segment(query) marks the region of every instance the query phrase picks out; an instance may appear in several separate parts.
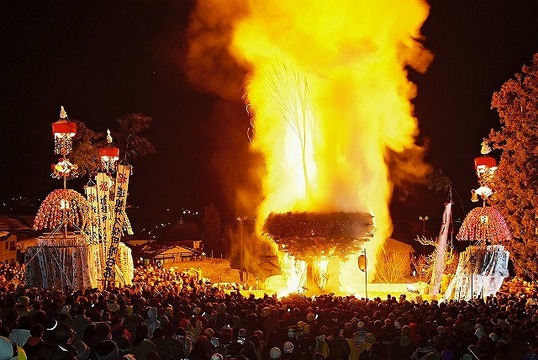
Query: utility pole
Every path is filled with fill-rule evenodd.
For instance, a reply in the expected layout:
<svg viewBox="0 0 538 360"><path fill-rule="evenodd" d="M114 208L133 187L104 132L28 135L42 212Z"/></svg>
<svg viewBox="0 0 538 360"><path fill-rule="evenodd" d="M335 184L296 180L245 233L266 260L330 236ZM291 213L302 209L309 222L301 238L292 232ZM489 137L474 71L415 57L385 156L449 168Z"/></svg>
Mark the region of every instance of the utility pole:
<svg viewBox="0 0 538 360"><path fill-rule="evenodd" d="M426 231L425 224L427 220L428 222L429 218L426 214L426 216L419 216L419 220L422 221L423 225L422 230L422 236L425 237L425 229Z"/></svg>
<svg viewBox="0 0 538 360"><path fill-rule="evenodd" d="M358 258L358 264L359 270L363 271L365 276L364 280L365 284L365 299L368 299L368 290L367 285L368 281L367 268L367 261L366 250L364 247L361 254Z"/></svg>
<svg viewBox="0 0 538 360"><path fill-rule="evenodd" d="M240 239L240 280L243 284L244 279L243 268L243 221L247 219L247 217L245 216L241 216L236 219L239 221Z"/></svg>

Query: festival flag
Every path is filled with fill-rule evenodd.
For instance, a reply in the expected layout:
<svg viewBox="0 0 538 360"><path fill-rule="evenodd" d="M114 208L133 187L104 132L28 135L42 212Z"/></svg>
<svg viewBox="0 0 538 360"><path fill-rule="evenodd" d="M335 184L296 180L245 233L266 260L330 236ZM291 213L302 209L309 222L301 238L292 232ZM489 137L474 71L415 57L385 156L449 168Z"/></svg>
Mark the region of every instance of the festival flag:
<svg viewBox="0 0 538 360"><path fill-rule="evenodd" d="M116 262L119 245L123 231L126 215L125 211L129 178L131 171L131 165L118 164L114 193L114 205L113 209L114 215L114 220L112 225L110 246L108 248L106 264L104 275L105 281L111 279Z"/></svg>
<svg viewBox="0 0 538 360"><path fill-rule="evenodd" d="M91 224L88 229L89 240L90 244L97 244L99 241L99 216L97 191L96 184L91 186L86 186L85 191L86 197L89 205Z"/></svg>
<svg viewBox="0 0 538 360"><path fill-rule="evenodd" d="M449 194L449 199L445 205L445 209L443 214L442 223L440 231L438 238L438 242L435 253L434 266L432 274L432 287L431 294L434 295L440 294L439 293L443 273L445 269L445 256L449 233L452 220L452 195L451 190Z"/></svg>

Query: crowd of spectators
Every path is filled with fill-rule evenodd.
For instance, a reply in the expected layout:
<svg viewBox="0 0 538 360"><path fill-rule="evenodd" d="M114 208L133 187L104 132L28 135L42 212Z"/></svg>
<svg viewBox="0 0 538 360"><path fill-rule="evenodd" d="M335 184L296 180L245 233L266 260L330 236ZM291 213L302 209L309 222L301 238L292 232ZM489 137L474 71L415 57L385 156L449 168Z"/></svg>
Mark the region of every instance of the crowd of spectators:
<svg viewBox="0 0 538 360"><path fill-rule="evenodd" d="M468 301L421 301L388 295L384 298L360 299L353 296L320 295L311 297L296 295L280 298L273 295L258 297L243 294L238 287L214 285L198 272L181 272L155 268L137 268L132 286L79 290L66 289L46 290L26 287L18 275L22 271L3 266L0 271L0 360L15 359L139 360L166 359L211 360L282 360L447 359L526 359L538 359L538 303L536 295L504 294L493 297Z"/></svg>

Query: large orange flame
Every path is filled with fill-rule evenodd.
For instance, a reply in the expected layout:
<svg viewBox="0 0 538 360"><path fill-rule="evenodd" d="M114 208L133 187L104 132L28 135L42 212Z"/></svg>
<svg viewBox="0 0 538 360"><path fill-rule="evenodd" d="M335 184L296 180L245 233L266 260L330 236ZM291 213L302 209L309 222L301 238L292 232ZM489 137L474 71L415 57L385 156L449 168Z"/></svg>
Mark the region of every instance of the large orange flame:
<svg viewBox="0 0 538 360"><path fill-rule="evenodd" d="M203 1L196 11L214 14L233 14L232 9L240 9L241 15L221 28L231 28L233 33L229 50L238 61L250 70L246 88L248 104L254 115L253 124L255 136L251 144L252 150L264 154L265 164L258 174L262 180L265 199L257 211L258 233L269 212L300 211L330 212L334 211L367 212L373 215L376 229L374 239L367 244L370 274L375 266L374 259L379 247L393 230L388 208L393 188L387 161L390 153L403 153L418 148L415 144L418 128L410 100L415 96L415 85L408 80L406 66L423 72L433 57L420 44L420 29L428 14L428 5L422 0L345 0L334 2L323 0L300 1L280 0ZM301 284L297 278L301 265L287 259L281 260L288 273L288 291ZM421 151L411 151L419 160L401 156L409 162L403 168L417 172L425 172ZM340 265L340 273L358 278L356 257L350 255L350 261ZM358 292L357 280L342 281L341 292ZM328 272L327 259L321 259L317 267Z"/></svg>
<svg viewBox="0 0 538 360"><path fill-rule="evenodd" d="M233 54L252 68L247 87L248 102L255 111L255 137L251 147L265 155L266 165L263 186L266 198L257 213L260 225L270 212L297 211L331 211L368 212L374 215L376 234L367 251L374 260L378 247L391 233L392 228L388 205L392 191L386 159L387 151L402 152L413 147L418 130L410 100L415 96L415 86L408 81L405 67L409 65L420 71L426 68L431 58L418 41L420 28L428 13L428 5L422 0L392 1L349 1L329 2L322 0L303 2L286 0L268 1L249 0L249 14L236 25L232 48ZM341 274L356 274L356 258L352 257L348 263L341 266ZM357 291L345 285L342 291ZM369 266L372 270L376 265L370 260Z"/></svg>

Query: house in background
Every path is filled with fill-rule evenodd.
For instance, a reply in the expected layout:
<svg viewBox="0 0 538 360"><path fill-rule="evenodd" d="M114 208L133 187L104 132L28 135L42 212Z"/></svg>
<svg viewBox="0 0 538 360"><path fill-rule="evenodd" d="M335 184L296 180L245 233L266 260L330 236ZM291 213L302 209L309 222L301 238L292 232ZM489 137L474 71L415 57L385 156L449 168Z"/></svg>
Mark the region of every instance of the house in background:
<svg viewBox="0 0 538 360"><path fill-rule="evenodd" d="M412 257L415 251L412 246L396 239L389 238L385 241L384 245L377 255L375 281L381 283L405 283L410 279L411 271Z"/></svg>
<svg viewBox="0 0 538 360"><path fill-rule="evenodd" d="M132 254L135 265L155 265L161 267L167 267L179 262L188 261L201 260L203 253L203 246L202 242L197 240L189 241L166 241L168 242L132 240L124 242L132 249Z"/></svg>
<svg viewBox="0 0 538 360"><path fill-rule="evenodd" d="M14 263L18 260L23 261L17 258L20 248L21 240L30 240L36 233L31 226L31 221L30 217L20 216L13 217L2 215L0 217L0 262L7 263Z"/></svg>
<svg viewBox="0 0 538 360"><path fill-rule="evenodd" d="M9 231L0 231L0 262L12 264L15 264L17 257L17 250L16 246L17 242L17 236Z"/></svg>

